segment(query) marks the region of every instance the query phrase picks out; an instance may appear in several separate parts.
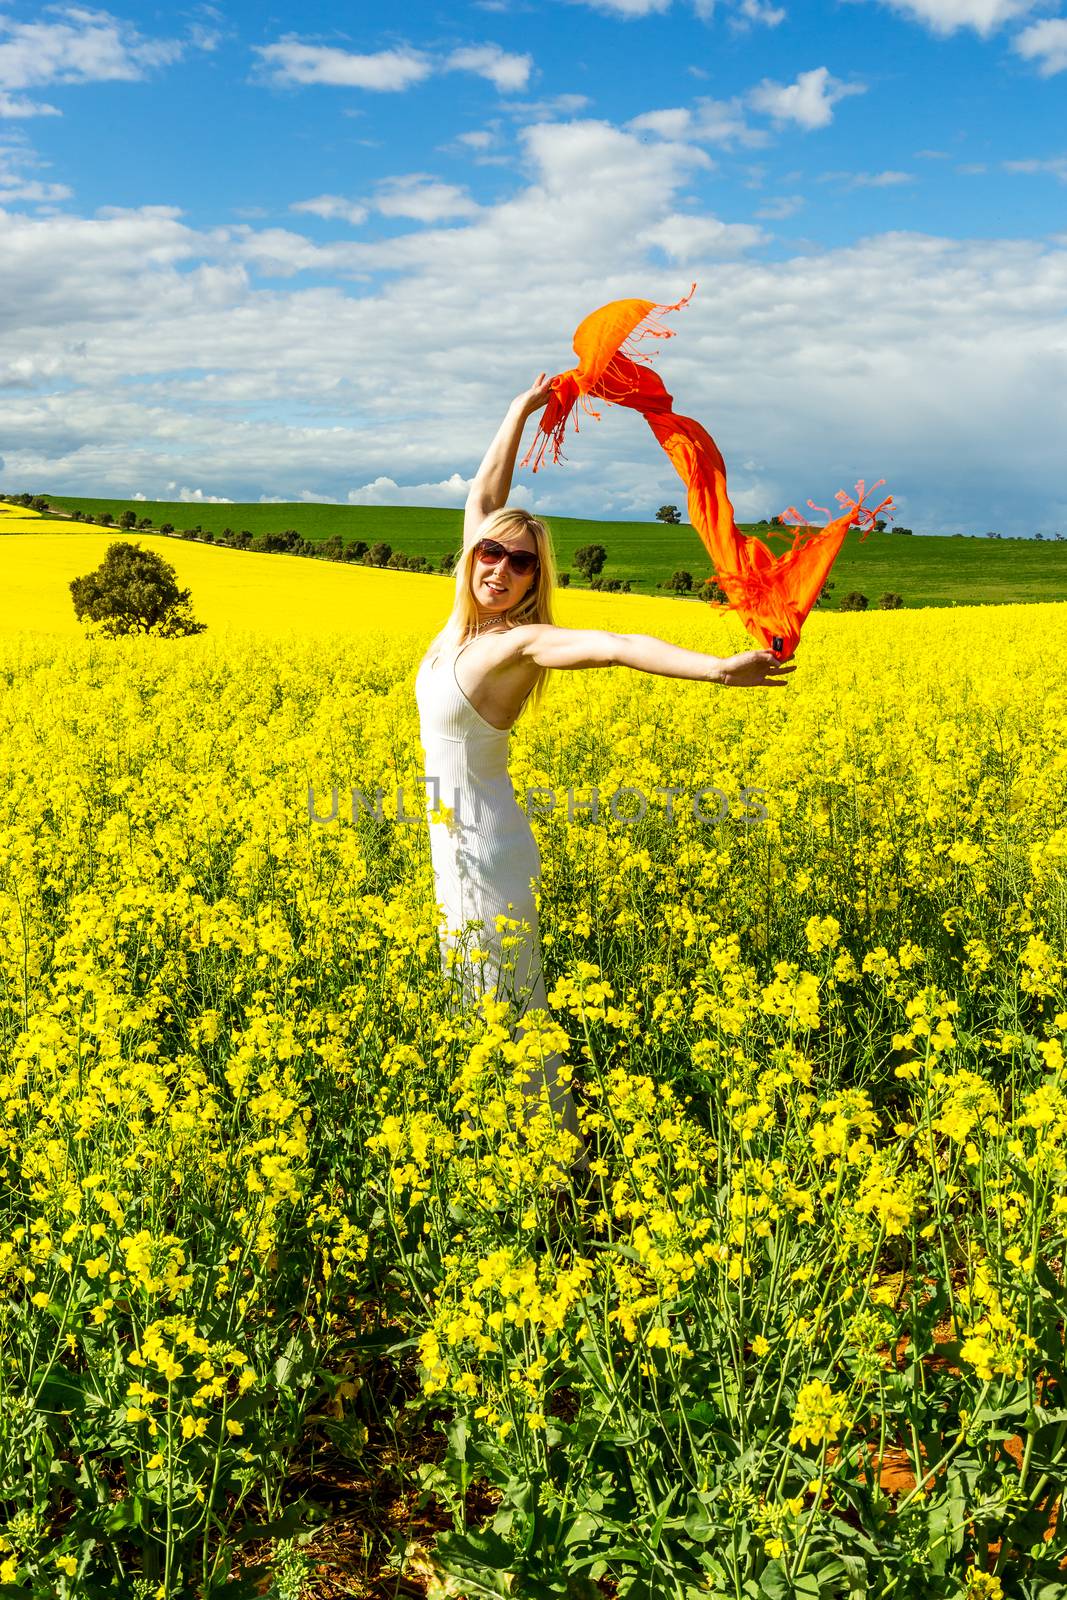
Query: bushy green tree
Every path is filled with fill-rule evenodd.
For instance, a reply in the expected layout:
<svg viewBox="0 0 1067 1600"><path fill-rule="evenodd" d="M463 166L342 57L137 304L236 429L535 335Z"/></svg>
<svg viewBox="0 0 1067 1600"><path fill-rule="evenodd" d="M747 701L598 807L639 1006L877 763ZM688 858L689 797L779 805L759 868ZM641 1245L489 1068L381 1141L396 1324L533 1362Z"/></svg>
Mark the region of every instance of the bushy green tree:
<svg viewBox="0 0 1067 1600"><path fill-rule="evenodd" d="M677 570L663 583L666 589L679 593L689 593L693 587L693 578L691 573L685 570Z"/></svg>
<svg viewBox="0 0 1067 1600"><path fill-rule="evenodd" d="M899 594L891 592L885 592L880 598L878 603L879 609L897 609L902 608L903 604L902 598Z"/></svg>
<svg viewBox="0 0 1067 1600"><path fill-rule="evenodd" d="M573 557L573 565L585 576L590 579L596 577L602 570L606 561L607 552L604 546L600 544L592 544L578 548Z"/></svg>
<svg viewBox="0 0 1067 1600"><path fill-rule="evenodd" d="M678 507L674 505L662 505L656 513L656 519L666 524L680 524L681 519Z"/></svg>
<svg viewBox="0 0 1067 1600"><path fill-rule="evenodd" d="M868 597L858 591L851 591L843 598L839 610L844 611L859 611L867 609L869 604Z"/></svg>
<svg viewBox="0 0 1067 1600"><path fill-rule="evenodd" d="M190 610L190 589L179 589L174 568L153 551L143 549L139 544L122 541L109 546L100 568L71 581L70 587L77 619L97 626L106 637L151 631L162 638L202 632L206 626L194 619Z"/></svg>

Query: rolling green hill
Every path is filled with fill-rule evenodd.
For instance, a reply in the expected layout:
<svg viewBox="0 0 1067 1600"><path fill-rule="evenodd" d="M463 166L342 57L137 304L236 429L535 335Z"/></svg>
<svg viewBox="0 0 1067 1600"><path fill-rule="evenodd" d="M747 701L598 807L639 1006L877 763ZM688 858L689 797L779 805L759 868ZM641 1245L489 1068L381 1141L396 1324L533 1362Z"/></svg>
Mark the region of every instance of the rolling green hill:
<svg viewBox="0 0 1067 1600"><path fill-rule="evenodd" d="M832 572L833 589L827 609L834 609L851 589L861 590L874 608L885 591L901 594L905 607L1067 600L1067 542L901 535L873 532L864 539L851 529ZM73 496L45 496L56 510L119 515L128 508L157 527L170 521L177 531L196 526L218 534L226 527L255 534L295 529L307 540L324 540L338 534L344 541L386 542L408 556L423 554L436 565L444 554L459 548L463 512L453 509L360 507L317 503L193 503L108 500ZM574 550L587 543L602 543L608 554L602 577L629 580L635 593L656 594L658 584L677 569L688 570L698 584L712 569L696 532L687 524L671 526L653 522L595 521L553 516L549 518L560 571L572 571L571 586L582 587L585 582L571 567ZM766 540L775 551L788 547L783 539Z"/></svg>

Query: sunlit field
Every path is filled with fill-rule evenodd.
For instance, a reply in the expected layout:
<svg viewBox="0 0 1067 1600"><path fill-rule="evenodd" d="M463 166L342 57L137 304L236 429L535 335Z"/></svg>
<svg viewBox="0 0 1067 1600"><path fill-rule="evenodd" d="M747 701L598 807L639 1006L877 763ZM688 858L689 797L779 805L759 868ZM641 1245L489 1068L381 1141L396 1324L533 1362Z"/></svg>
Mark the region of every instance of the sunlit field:
<svg viewBox="0 0 1067 1600"><path fill-rule="evenodd" d="M1048 1597L1064 1593L1067 1534L1057 1514L1067 1455L1063 1303L1067 1185L1067 679L1055 648L1063 607L1016 606L811 617L786 690L736 691L612 669L556 674L539 715L519 721L510 746L515 792L553 791L533 820L544 866L540 913L553 1014L513 1045L505 996L457 1011L438 962L426 826L404 822L425 803L412 680L453 591L445 579L217 550L136 534L174 563L208 632L181 640L80 638L68 581L99 563L114 533L6 539L0 630L4 796L0 828L2 1467L8 1520L0 1535L0 1595L200 1600L342 1595L724 1597ZM631 597L561 594L560 622L658 634L721 656L749 646L737 623L702 609ZM559 1185L566 1138L544 1109L524 1123L522 1080L539 1047L565 1050L594 1160L589 1182Z"/></svg>

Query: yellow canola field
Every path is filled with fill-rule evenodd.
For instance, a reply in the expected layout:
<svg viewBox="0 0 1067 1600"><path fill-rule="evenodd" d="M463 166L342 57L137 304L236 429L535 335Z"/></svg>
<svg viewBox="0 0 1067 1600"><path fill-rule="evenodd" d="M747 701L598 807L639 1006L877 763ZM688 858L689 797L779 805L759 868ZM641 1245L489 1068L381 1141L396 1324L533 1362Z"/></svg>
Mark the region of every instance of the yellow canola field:
<svg viewBox="0 0 1067 1600"><path fill-rule="evenodd" d="M25 533L37 533L51 521L61 521L73 527L77 525L72 519L45 519L40 512L24 507L0 502L0 535L9 535Z"/></svg>
<svg viewBox="0 0 1067 1600"><path fill-rule="evenodd" d="M347 1451L381 1450L379 1401L406 1360L407 1401L388 1444L407 1483L443 1412L473 1442L513 1525L500 1567L533 1569L514 1594L564 1593L575 1556L662 1594L839 1594L848 1562L850 1592L913 1600L936 1570L945 1600L1058 1591L1039 1559L1067 1470L1067 1428L1044 1420L1048 1374L1063 1371L1062 1295L1067 1229L1067 677L1048 643L1064 610L1040 605L811 617L787 688L745 693L614 669L555 673L542 708L516 725L509 757L514 789L550 788L561 803L534 823L543 866L540 917L551 1009L518 1044L500 1004L457 1013L438 959L427 829L398 821L397 782L410 816L424 800L413 679L423 644L449 611L452 580L211 548L137 533L172 562L208 632L178 640L79 638L67 585L115 540L112 531L3 540L0 627L0 1159L0 1347L11 1415L33 1417L26 1474L10 1476L0 1582L51 1595L76 1572L102 1593L116 1549L131 1580L149 1572L152 1594L190 1592L250 1519L243 1491L293 1500L324 1421ZM658 634L720 655L746 646L740 626L693 603L560 593L560 622ZM522 1082L539 1044L571 1065L594 1166L588 1186L558 1193L560 1140L546 1111L526 1128ZM660 801L629 831L602 804L620 786L683 795L672 820ZM565 1531L531 1554L530 1482L564 1485L550 1509ZM1006 1587L976 1586L1018 1506L1028 1506L1025 1549L1004 1555ZM871 1452L900 1457L907 1488L872 1502ZM687 798L707 784L730 802L721 823L696 822ZM349 788L384 789L383 818L350 819ZM603 809L567 820L567 793L596 785ZM1023 1435L1040 1440L1037 1472L1004 1444ZM743 788L762 788L766 820L748 823ZM812 1557L827 1586L785 1587ZM68 1485L89 1480L75 1520Z"/></svg>
<svg viewBox="0 0 1067 1600"><path fill-rule="evenodd" d="M80 636L83 631L75 616L69 590L70 580L99 567L110 545L120 538L158 552L174 569L180 586L191 588L193 614L212 631L252 632L258 635L315 637L383 632L430 637L446 619L454 592L454 579L273 554L243 552L147 533L108 530L53 534L38 530L30 537L5 539L0 545L4 580L0 594L0 634L33 631ZM652 631L687 613L696 614L705 629L725 642L724 627L732 628L733 650L746 648L744 633L734 624L717 622L698 601L674 601L559 590L556 603L559 624L576 627L623 627L628 631Z"/></svg>

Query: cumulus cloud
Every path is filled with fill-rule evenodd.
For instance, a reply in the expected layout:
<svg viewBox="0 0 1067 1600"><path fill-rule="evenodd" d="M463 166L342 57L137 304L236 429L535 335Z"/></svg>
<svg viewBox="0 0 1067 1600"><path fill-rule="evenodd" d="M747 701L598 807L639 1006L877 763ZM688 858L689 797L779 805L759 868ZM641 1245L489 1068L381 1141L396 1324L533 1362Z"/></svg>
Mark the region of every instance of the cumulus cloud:
<svg viewBox="0 0 1067 1600"><path fill-rule="evenodd" d="M667 108L639 114L626 124L628 130L639 134L646 133L665 139L682 139L729 147L736 143L750 148L768 143L768 135L762 130L753 129L745 119L742 100L739 96L727 101L719 101L706 97L698 97L692 107Z"/></svg>
<svg viewBox="0 0 1067 1600"><path fill-rule="evenodd" d="M366 206L335 195L325 194L302 201L292 203L289 208L293 212L313 214L328 220L341 220L357 226L364 222L369 214Z"/></svg>
<svg viewBox="0 0 1067 1600"><path fill-rule="evenodd" d="M1010 173L1027 174L1046 174L1056 177L1059 181L1067 183L1067 155L1059 157L1005 161L1001 163L1002 170Z"/></svg>
<svg viewBox="0 0 1067 1600"><path fill-rule="evenodd" d="M786 12L784 8L772 4L767 0L739 0L735 13L731 20L734 29L741 29L754 25L775 27L785 20Z"/></svg>
<svg viewBox="0 0 1067 1600"><path fill-rule="evenodd" d="M831 123L834 105L844 97L864 93L867 86L860 84L847 84L834 78L825 65L800 74L792 84L784 85L766 79L750 92L748 98L752 107L782 122L792 122L808 130L827 126Z"/></svg>
<svg viewBox="0 0 1067 1600"><path fill-rule="evenodd" d="M1005 23L1026 14L1033 9L1036 0L881 0L882 4L903 15L919 22L938 35L945 36L965 27L973 28L979 35L987 36Z"/></svg>
<svg viewBox="0 0 1067 1600"><path fill-rule="evenodd" d="M213 48L206 30L195 26L187 40L144 37L134 25L105 11L90 11L77 6L57 6L48 8L58 13L58 20L25 22L0 14L0 118L61 114L57 107L10 92L50 85L139 80L154 68L176 62L187 48Z"/></svg>
<svg viewBox="0 0 1067 1600"><path fill-rule="evenodd" d="M730 24L734 29L747 29L754 25L776 26L786 17L785 9L772 4L770 0L727 0L727 13ZM572 3L581 3L601 12L623 19L637 19L665 13L671 9L672 0L572 0ZM699 19L710 23L716 12L716 0L691 0L691 8Z"/></svg>
<svg viewBox="0 0 1067 1600"><path fill-rule="evenodd" d="M793 215L803 207L805 203L804 197L796 195L778 197L768 201L755 212L756 217L763 220L783 220Z"/></svg>
<svg viewBox="0 0 1067 1600"><path fill-rule="evenodd" d="M349 490L347 496L348 504L367 506L435 506L455 508L464 505L473 478L465 479L457 472L442 482L401 485L389 476L382 475L361 487Z"/></svg>
<svg viewBox="0 0 1067 1600"><path fill-rule="evenodd" d="M404 90L429 76L432 70L430 59L422 52L411 49L395 49L369 54L359 54L334 47L308 45L291 36L272 44L252 47L276 84L322 84L384 92Z"/></svg>
<svg viewBox="0 0 1067 1600"><path fill-rule="evenodd" d="M188 503L220 504L233 503L229 497L206 493L200 488L190 488L184 485L179 488L175 480L165 485L168 495L172 493L179 502ZM146 499L145 494L134 495L134 499Z"/></svg>
<svg viewBox="0 0 1067 1600"><path fill-rule="evenodd" d="M837 186L849 189L866 187L871 188L895 187L915 182L915 174L894 170L885 170L880 172L828 172L820 175L820 182L834 182Z"/></svg>
<svg viewBox="0 0 1067 1600"><path fill-rule="evenodd" d="M16 96L0 91L0 119L8 119L23 118L40 115L61 115L60 109L46 102L36 102L24 96Z"/></svg>
<svg viewBox="0 0 1067 1600"><path fill-rule="evenodd" d="M510 54L494 44L456 49L444 62L445 70L464 70L484 77L502 92L517 92L526 88L533 66L532 56Z"/></svg>
<svg viewBox="0 0 1067 1600"><path fill-rule="evenodd" d="M438 181L424 174L411 174L385 180L380 186L373 203L378 211L385 216L407 218L426 223L433 223L450 219L475 216L481 209L464 190L458 186Z"/></svg>
<svg viewBox="0 0 1067 1600"><path fill-rule="evenodd" d="M646 140L606 122L587 120L522 129L523 179L461 226L421 224L392 239L319 246L290 230L190 226L175 207L114 208L95 217L0 212L0 343L6 363L22 363L16 385L0 388L6 488L113 493L131 486L169 498L232 500L282 496L307 483L353 504L352 495L458 505L509 400L539 372L572 365L571 330L595 305L634 293L669 302L699 282L692 304L669 319L679 338L647 347L682 411L703 421L723 448L736 505L760 516L812 497L821 505L858 477L886 477L919 531L1030 530L1067 521L1059 469L1067 378L1062 308L1067 292L1067 240L951 240L914 232L887 232L852 245L768 258L722 255L723 229L744 224L690 215L687 185L710 165L707 153L687 140ZM516 476L514 498L564 514L649 516L681 488L640 417L608 406L568 438L564 465ZM679 220L713 225L688 243L693 256L666 267L656 232L677 230ZM279 258L291 268L292 283L271 282Z"/></svg>
<svg viewBox="0 0 1067 1600"><path fill-rule="evenodd" d="M481 210L464 188L436 180L431 175L416 173L396 176L378 182L377 193L365 203L333 195L324 195L291 204L289 209L298 213L309 213L330 220L340 220L355 225L365 222L371 207L381 215L432 224L451 219L472 217ZM305 240L299 235L283 234L284 254L297 264L304 259ZM253 245L257 245L266 235L254 235Z"/></svg>
<svg viewBox="0 0 1067 1600"><path fill-rule="evenodd" d="M673 213L652 227L641 231L638 237L640 242L656 245L674 261L685 262L738 256L766 241L767 235L758 227L748 224L727 224L713 217Z"/></svg>
<svg viewBox="0 0 1067 1600"><path fill-rule="evenodd" d="M20 201L48 204L69 198L73 192L64 184L43 182L26 176L25 168L33 169L48 165L28 147L14 143L9 145L0 145L0 206Z"/></svg>
<svg viewBox="0 0 1067 1600"><path fill-rule="evenodd" d="M1050 18L1035 23L1023 30L1014 41L1013 48L1024 59L1036 62L1041 76L1050 76L1067 69L1067 18Z"/></svg>
<svg viewBox="0 0 1067 1600"><path fill-rule="evenodd" d="M422 50L404 47L364 55L332 46L308 45L290 34L274 44L253 47L271 81L280 85L320 84L385 92L403 91L429 77L434 71L466 71L488 79L501 93L525 89L533 64L531 56L510 54L493 43L456 49L444 58L436 58Z"/></svg>

